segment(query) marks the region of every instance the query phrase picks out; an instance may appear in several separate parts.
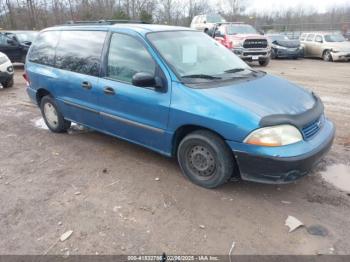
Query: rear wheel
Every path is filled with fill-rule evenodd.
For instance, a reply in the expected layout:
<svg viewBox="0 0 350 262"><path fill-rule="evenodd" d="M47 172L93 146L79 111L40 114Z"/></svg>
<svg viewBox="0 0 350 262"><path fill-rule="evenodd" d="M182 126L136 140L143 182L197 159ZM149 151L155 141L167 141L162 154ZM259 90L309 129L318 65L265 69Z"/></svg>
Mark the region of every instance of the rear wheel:
<svg viewBox="0 0 350 262"><path fill-rule="evenodd" d="M235 168L235 164L232 152L231 151L223 140L217 135L209 131L204 130L200 130L189 134L182 140L178 148L177 155L179 164L184 175L194 183L205 188L215 188L227 182L233 175Z"/></svg>
<svg viewBox="0 0 350 262"><path fill-rule="evenodd" d="M323 60L327 62L332 62L333 60L331 52L328 50L326 50L323 54Z"/></svg>
<svg viewBox="0 0 350 262"><path fill-rule="evenodd" d="M260 66L264 66L264 67L268 65L270 61L270 58L266 58L265 60L260 60L259 62Z"/></svg>
<svg viewBox="0 0 350 262"><path fill-rule="evenodd" d="M57 133L61 133L65 132L70 128L71 124L71 122L64 119L63 115L60 112L55 101L54 100L51 96L44 96L41 100L40 106L42 115L44 119L46 124L51 131Z"/></svg>

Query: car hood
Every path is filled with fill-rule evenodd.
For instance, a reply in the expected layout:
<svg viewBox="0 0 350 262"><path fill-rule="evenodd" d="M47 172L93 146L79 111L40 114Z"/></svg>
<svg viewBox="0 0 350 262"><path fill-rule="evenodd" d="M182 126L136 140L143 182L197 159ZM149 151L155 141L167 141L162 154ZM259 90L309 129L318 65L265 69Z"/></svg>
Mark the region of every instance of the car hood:
<svg viewBox="0 0 350 262"><path fill-rule="evenodd" d="M216 102L223 103L223 106L228 107L238 108L245 111L249 114L253 114L259 118L261 118L269 115L282 114L300 114L312 108L315 104L315 99L312 93L286 80L270 75L266 75L257 79L230 85L199 90L209 97L216 100Z"/></svg>
<svg viewBox="0 0 350 262"><path fill-rule="evenodd" d="M296 48L300 46L300 42L297 40L275 40L277 41L273 41L273 44L284 47L291 48Z"/></svg>
<svg viewBox="0 0 350 262"><path fill-rule="evenodd" d="M331 48L335 49L339 49L339 51L349 51L350 53L350 42L346 41L345 42L341 42L327 43L327 47L328 46Z"/></svg>
<svg viewBox="0 0 350 262"><path fill-rule="evenodd" d="M241 40L246 39L262 39L267 40L267 38L266 37L259 34L236 34L234 35L229 35L227 36L231 39Z"/></svg>

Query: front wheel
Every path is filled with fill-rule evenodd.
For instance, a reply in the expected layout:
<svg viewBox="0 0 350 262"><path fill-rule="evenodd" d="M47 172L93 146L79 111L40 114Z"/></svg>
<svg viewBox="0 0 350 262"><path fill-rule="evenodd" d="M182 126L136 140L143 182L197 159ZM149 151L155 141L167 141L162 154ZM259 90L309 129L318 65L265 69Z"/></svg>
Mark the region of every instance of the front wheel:
<svg viewBox="0 0 350 262"><path fill-rule="evenodd" d="M328 50L326 50L323 54L323 60L327 62L332 62L333 60L331 52Z"/></svg>
<svg viewBox="0 0 350 262"><path fill-rule="evenodd" d="M44 96L41 100L40 106L41 112L46 124L51 131L55 133L61 133L65 132L70 128L71 124L71 122L64 119L63 115L61 114L55 101L51 96Z"/></svg>
<svg viewBox="0 0 350 262"><path fill-rule="evenodd" d="M212 189L210 188L215 188L227 182L232 176L234 174L235 166L233 155L231 151L223 140L217 135L209 131L204 130L200 130L189 134L182 140L178 148L177 155L178 161L183 174L194 183L202 187Z"/></svg>
<svg viewBox="0 0 350 262"><path fill-rule="evenodd" d="M261 60L259 62L260 66L264 66L264 67L268 65L270 61L270 58L265 58L267 59Z"/></svg>
<svg viewBox="0 0 350 262"><path fill-rule="evenodd" d="M271 52L271 59L275 59L278 58L277 54L275 49L272 49Z"/></svg>
<svg viewBox="0 0 350 262"><path fill-rule="evenodd" d="M2 82L2 86L5 88L8 88L13 87L14 83L14 79L12 77L11 79L3 83Z"/></svg>

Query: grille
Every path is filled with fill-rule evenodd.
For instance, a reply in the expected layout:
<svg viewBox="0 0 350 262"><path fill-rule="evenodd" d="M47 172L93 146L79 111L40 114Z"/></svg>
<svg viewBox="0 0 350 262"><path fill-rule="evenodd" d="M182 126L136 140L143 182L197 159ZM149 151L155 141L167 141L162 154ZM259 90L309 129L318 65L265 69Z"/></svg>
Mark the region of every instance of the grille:
<svg viewBox="0 0 350 262"><path fill-rule="evenodd" d="M246 56L252 55L253 56L258 55L263 55L264 56L268 53L264 52L244 52L243 55Z"/></svg>
<svg viewBox="0 0 350 262"><path fill-rule="evenodd" d="M268 44L266 39L248 39L244 41L243 47L246 48L267 48Z"/></svg>
<svg viewBox="0 0 350 262"><path fill-rule="evenodd" d="M307 125L302 129L302 132L305 139L309 139L313 137L321 128L324 122L324 116L322 115L321 117Z"/></svg>

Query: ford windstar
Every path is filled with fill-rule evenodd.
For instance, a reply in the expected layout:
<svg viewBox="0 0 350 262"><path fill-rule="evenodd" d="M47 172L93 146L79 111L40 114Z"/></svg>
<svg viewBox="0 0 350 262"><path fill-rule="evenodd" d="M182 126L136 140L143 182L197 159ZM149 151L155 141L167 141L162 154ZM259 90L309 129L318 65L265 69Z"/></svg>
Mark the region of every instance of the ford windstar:
<svg viewBox="0 0 350 262"><path fill-rule="evenodd" d="M251 68L232 52L204 33L187 28L157 25L137 24L114 24L111 20L106 22L63 25L43 30L30 48L25 67L25 76L29 96L40 108L44 119L50 130L56 133L65 132L74 122L92 129L148 148L170 157L176 157L183 174L194 183L206 188L215 188L231 180L240 179L265 183L288 183L306 175L331 147L335 132L334 124L325 117L323 103L317 95L288 81Z"/></svg>

